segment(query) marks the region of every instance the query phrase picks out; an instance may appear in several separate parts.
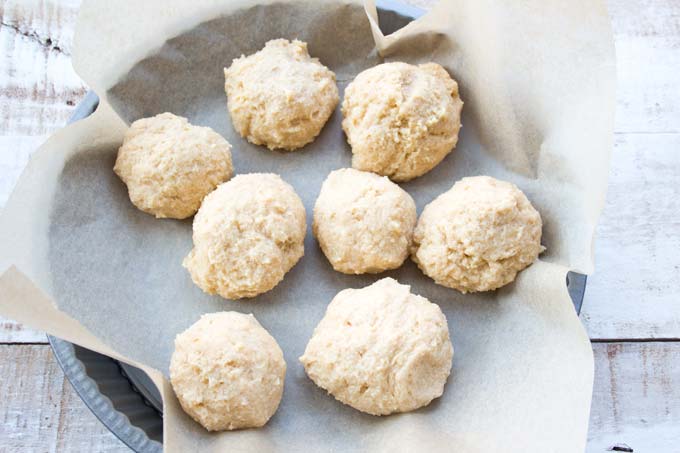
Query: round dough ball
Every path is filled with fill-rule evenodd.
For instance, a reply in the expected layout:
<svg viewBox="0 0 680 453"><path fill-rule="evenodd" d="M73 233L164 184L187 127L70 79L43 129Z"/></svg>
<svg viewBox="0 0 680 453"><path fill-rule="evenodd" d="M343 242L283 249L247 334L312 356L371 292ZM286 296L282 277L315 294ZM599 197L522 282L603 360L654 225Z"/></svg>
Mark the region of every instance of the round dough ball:
<svg viewBox="0 0 680 453"><path fill-rule="evenodd" d="M301 360L309 377L320 387L326 390L338 400L360 411L375 415L385 415L397 412L406 412L425 406L442 395L451 368L453 353L446 320L440 308L423 297L410 293L410 287L390 278L385 278L365 288L344 290L337 294L328 307L325 315L314 331Z"/></svg>
<svg viewBox="0 0 680 453"><path fill-rule="evenodd" d="M464 293L493 290L512 282L518 272L533 263L544 249L541 245L542 222L540 215L522 192L515 185L486 176L464 178L425 207L415 231L412 258L424 273L441 285L456 289Z"/></svg>
<svg viewBox="0 0 680 453"><path fill-rule="evenodd" d="M231 179L233 172L231 153L231 145L220 135L208 127L193 126L187 119L170 113L163 113L152 117L134 121L125 134L123 143L119 150L114 170L127 186L131 201L139 209L160 218L170 218L183 219L194 215L199 208L204 197L211 192L221 183Z"/></svg>
<svg viewBox="0 0 680 453"><path fill-rule="evenodd" d="M312 142L319 133L333 112L339 101L338 90L335 81L335 74L315 58L310 58L305 41L277 39L266 43L264 48L254 54L235 59L230 67L225 70L225 88L228 100L228 107L235 129L251 143L266 146L270 149L294 150Z"/></svg>
<svg viewBox="0 0 680 453"><path fill-rule="evenodd" d="M417 218L415 203L408 193L387 178L372 173L349 169L342 169L331 172L323 184L319 197L315 203L313 230L325 255L336 271L351 274L375 273L390 269L399 268L408 255Z"/></svg>
<svg viewBox="0 0 680 453"><path fill-rule="evenodd" d="M221 185L206 197L193 222L193 248L183 263L189 272L195 284L209 294L217 294L229 299L252 297L270 290L276 286L304 254L304 239L306 231L306 219L304 206L292 187L275 174L246 174L237 176L230 181Z"/></svg>
<svg viewBox="0 0 680 453"><path fill-rule="evenodd" d="M170 365L170 376L173 389L184 411L209 431L231 430L263 426L277 410L282 396L286 367L282 351L276 341L258 322L252 314L248 315L235 312L221 312L204 315L194 324L176 337Z"/></svg>
<svg viewBox="0 0 680 453"><path fill-rule="evenodd" d="M344 117L342 124L353 152L352 165L356 169L374 172L389 177L395 181L406 181L424 174L432 169L450 153L458 141L462 103L458 93L458 85L441 66L435 63L428 63L417 66L399 62L380 64L360 73L346 89L342 109Z"/></svg>

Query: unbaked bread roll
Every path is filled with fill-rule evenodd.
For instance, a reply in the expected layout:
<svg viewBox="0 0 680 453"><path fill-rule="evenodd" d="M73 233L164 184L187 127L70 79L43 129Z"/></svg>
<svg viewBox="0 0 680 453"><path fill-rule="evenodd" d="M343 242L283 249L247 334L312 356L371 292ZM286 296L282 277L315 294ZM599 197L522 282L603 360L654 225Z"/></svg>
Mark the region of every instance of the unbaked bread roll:
<svg viewBox="0 0 680 453"><path fill-rule="evenodd" d="M387 178L372 173L351 169L340 169L330 173L324 182L314 208L314 217L313 230L325 255L335 270L349 274L376 273L399 267L408 256L414 229L417 220L415 203L408 193Z"/></svg>
<svg viewBox="0 0 680 453"><path fill-rule="evenodd" d="M328 307L325 315L314 331L301 360L309 377L320 387L326 390L338 400L360 411L375 415L383 415L414 410L430 403L433 399L441 396L452 365L453 349L450 339L446 319L440 308L423 297L410 293L410 287L390 278L385 278L365 288L344 290L337 294Z"/></svg>
<svg viewBox="0 0 680 453"><path fill-rule="evenodd" d="M163 113L153 117L141 119L133 122L125 134L123 143L119 150L114 170L127 186L131 202L141 210L161 218L173 218L182 219L194 215L199 208L204 197L218 185L230 179L233 173L231 154L231 146L225 139L208 127L193 126L187 119L170 113Z"/></svg>
<svg viewBox="0 0 680 453"><path fill-rule="evenodd" d="M342 106L343 120L342 124L353 153L352 166L357 169L374 172L389 177L395 181L406 181L427 173L443 160L446 155L450 153L457 143L460 126L460 116L463 103L459 96L457 84L441 66L435 63L428 63L417 66L400 62L382 64L361 72L346 89Z"/></svg>
<svg viewBox="0 0 680 453"><path fill-rule="evenodd" d="M304 239L306 231L306 219L304 206L292 187L275 174L255 174L240 175L221 185L206 197L193 222L193 248L183 263L190 273L194 283L209 294L217 294L229 299L252 297L270 290L277 285L304 254Z"/></svg>
<svg viewBox="0 0 680 453"><path fill-rule="evenodd" d="M438 284L456 289L464 293L493 290L512 282L519 271L532 264L544 249L541 245L542 222L540 215L525 196L515 185L486 176L464 178L425 207L415 230L412 257L424 273L434 279Z"/></svg>
<svg viewBox="0 0 680 453"><path fill-rule="evenodd" d="M277 409L282 397L286 367L282 352L276 341L257 321L254 316L233 312L222 312L204 315L194 324L176 337L170 365L170 376L173 389L184 411L209 431L231 430L264 426Z"/></svg>
<svg viewBox="0 0 680 453"><path fill-rule="evenodd" d="M235 59L230 67L225 70L225 89L228 100L228 107L234 127L244 138L257 145L264 145L271 149L295 150L311 142L318 135L337 105L339 98L334 73L309 55L306 42L277 39L266 43L263 49L251 55Z"/></svg>

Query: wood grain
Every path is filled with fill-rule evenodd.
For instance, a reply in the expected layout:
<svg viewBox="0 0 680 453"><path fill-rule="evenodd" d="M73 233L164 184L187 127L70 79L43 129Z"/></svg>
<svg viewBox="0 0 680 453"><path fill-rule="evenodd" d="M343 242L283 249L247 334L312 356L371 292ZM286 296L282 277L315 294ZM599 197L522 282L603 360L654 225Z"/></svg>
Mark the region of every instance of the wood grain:
<svg viewBox="0 0 680 453"><path fill-rule="evenodd" d="M680 342L645 342L641 343L595 343L593 347L596 366L587 453L604 452L607 447L617 443L624 443L633 448L636 453L680 452Z"/></svg>
<svg viewBox="0 0 680 453"><path fill-rule="evenodd" d="M606 206L601 219L595 242L595 274L589 278L581 316L592 339L636 339L653 338L680 339L680 173L680 23L680 2L673 0L609 0L609 11L612 18L617 56L618 85L617 90L616 144L612 157L610 177Z"/></svg>
<svg viewBox="0 0 680 453"><path fill-rule="evenodd" d="M609 12L612 20L617 56L617 71L618 75L616 131L626 133L680 133L680 88L678 80L678 69L680 65L680 3L676 0L609 0Z"/></svg>
<svg viewBox="0 0 680 453"><path fill-rule="evenodd" d="M0 150L0 209L4 204L31 154L46 137L66 123L74 108L87 91L86 85L79 78L71 66L71 46L80 0L3 0L0 5ZM0 318L0 342L45 342L45 335L27 328L13 321Z"/></svg>
<svg viewBox="0 0 680 453"><path fill-rule="evenodd" d="M592 339L680 339L680 185L680 12L680 2L672 0L610 0L609 9L612 19L617 54L618 92L616 127L616 143L612 158L609 189L595 244L595 274L589 278L581 316Z"/></svg>
<svg viewBox="0 0 680 453"><path fill-rule="evenodd" d="M50 347L46 345L36 345L14 346L0 345L0 396L2 402L0 412L0 452L129 452L130 450L105 428L83 403L65 378L60 368L53 359Z"/></svg>
<svg viewBox="0 0 680 453"><path fill-rule="evenodd" d="M606 204L595 245L596 271L588 280L581 317L592 339L680 338L680 134L626 134L617 136Z"/></svg>
<svg viewBox="0 0 680 453"><path fill-rule="evenodd" d="M68 118L73 107L83 96L88 89L72 69L70 55L73 31L80 1L40 0L16 1L8 0L3 2L0 12L0 65L3 69L3 75L0 79L0 135L45 135L62 126Z"/></svg>

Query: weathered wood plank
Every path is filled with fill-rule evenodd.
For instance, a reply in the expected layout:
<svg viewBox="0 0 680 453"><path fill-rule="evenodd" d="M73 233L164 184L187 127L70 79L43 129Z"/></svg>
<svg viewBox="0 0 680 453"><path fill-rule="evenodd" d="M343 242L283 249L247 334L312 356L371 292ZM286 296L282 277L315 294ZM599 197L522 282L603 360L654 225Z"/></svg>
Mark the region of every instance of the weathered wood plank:
<svg viewBox="0 0 680 453"><path fill-rule="evenodd" d="M680 83L677 78L680 65L680 3L676 0L609 0L609 13L612 20L617 56L617 72L618 74L616 131L621 132L680 132Z"/></svg>
<svg viewBox="0 0 680 453"><path fill-rule="evenodd" d="M613 444L624 443L633 448L636 453L648 453L680 451L680 342L647 342L643 343L597 343L593 345L595 361L595 380L587 453L603 452Z"/></svg>
<svg viewBox="0 0 680 453"><path fill-rule="evenodd" d="M131 451L103 426L89 410L75 393L52 356L50 347L46 345L30 345L14 346L0 345L0 416L0 451L12 452L127 452Z"/></svg>
<svg viewBox="0 0 680 453"><path fill-rule="evenodd" d="M32 0L24 1L6 0L0 6L0 66L2 73L0 80L0 135L43 135L51 133L65 123L74 107L86 93L86 87L72 68L70 58L72 38L80 0Z"/></svg>
<svg viewBox="0 0 680 453"><path fill-rule="evenodd" d="M27 344L47 343L47 338L45 333L31 329L19 323L9 319L0 318L0 345L5 344Z"/></svg>
<svg viewBox="0 0 680 453"><path fill-rule="evenodd" d="M609 0L609 7L616 39L618 81L617 130L626 132L617 135L606 204L596 238L595 273L588 281L582 316L590 336L597 339L636 338L680 338L680 262L678 253L680 242L680 85L680 2L672 0Z"/></svg>
<svg viewBox="0 0 680 453"><path fill-rule="evenodd" d="M680 338L680 203L680 134L627 134L617 136L611 171L606 205L598 231L595 247L595 273L589 278L582 311L582 318L591 338L600 339L631 338Z"/></svg>

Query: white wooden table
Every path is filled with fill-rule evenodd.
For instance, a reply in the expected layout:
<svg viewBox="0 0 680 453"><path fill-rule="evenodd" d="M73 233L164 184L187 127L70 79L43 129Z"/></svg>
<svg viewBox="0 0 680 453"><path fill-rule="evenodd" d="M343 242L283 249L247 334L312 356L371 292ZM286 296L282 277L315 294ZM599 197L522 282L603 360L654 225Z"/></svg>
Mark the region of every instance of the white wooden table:
<svg viewBox="0 0 680 453"><path fill-rule="evenodd" d="M601 221L596 244L596 274L589 279L581 318L592 338L595 361L595 382L587 452L602 452L615 443L626 443L637 453L680 452L680 0L609 0L609 6L615 34L619 77L616 134L607 204ZM72 36L80 0L0 0L0 208L4 204L30 153L51 133L62 126L88 89L71 69L70 54ZM101 425L72 390L52 356L44 335L10 321L0 319L0 451L71 452L128 451L126 447ZM412 4L427 8L435 0L406 0Z"/></svg>

